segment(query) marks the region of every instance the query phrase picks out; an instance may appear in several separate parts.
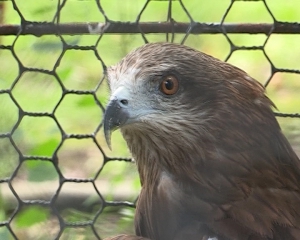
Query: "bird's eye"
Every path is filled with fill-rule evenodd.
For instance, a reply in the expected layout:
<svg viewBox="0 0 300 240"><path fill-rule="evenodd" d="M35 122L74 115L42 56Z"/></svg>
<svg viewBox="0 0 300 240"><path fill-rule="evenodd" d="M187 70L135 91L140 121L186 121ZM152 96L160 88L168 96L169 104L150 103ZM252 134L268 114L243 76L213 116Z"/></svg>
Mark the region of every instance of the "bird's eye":
<svg viewBox="0 0 300 240"><path fill-rule="evenodd" d="M169 75L164 78L160 85L160 91L165 94L168 95L172 95L174 94L178 91L179 85L178 79L174 76L173 75Z"/></svg>

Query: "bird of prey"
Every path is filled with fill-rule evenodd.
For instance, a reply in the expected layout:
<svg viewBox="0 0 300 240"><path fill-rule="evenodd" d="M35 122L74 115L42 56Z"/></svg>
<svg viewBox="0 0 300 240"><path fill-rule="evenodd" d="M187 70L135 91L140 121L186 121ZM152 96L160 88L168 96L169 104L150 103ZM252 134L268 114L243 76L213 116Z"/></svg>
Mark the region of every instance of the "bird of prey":
<svg viewBox="0 0 300 240"><path fill-rule="evenodd" d="M112 239L194 240L300 240L300 161L282 132L272 110L275 106L265 94L265 88L241 69L186 46L172 43L149 43L131 52L116 65L109 68L107 73L111 96L104 117L104 130L109 145L111 132L119 128L136 162L142 186L135 214L135 226L136 236L121 235Z"/></svg>

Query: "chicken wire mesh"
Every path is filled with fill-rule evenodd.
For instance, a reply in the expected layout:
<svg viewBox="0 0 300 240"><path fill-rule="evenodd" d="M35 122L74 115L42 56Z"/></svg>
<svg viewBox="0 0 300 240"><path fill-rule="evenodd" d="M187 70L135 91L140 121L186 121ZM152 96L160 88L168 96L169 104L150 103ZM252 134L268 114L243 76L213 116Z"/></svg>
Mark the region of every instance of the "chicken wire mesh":
<svg viewBox="0 0 300 240"><path fill-rule="evenodd" d="M243 69L266 86L267 92L280 111L276 112L282 127L295 149L299 154L300 130L300 69L299 65L300 49L300 5L294 1L252 1L148 0L128 1L110 0L52 0L34 1L13 0L0 2L0 114L0 239L100 239L112 234L132 232L132 223L134 203L139 191L139 182L136 170L119 132L113 135L113 152L105 144L101 122L108 94L105 78L106 67L117 62L131 50L147 42L170 41L185 44L231 63Z"/></svg>

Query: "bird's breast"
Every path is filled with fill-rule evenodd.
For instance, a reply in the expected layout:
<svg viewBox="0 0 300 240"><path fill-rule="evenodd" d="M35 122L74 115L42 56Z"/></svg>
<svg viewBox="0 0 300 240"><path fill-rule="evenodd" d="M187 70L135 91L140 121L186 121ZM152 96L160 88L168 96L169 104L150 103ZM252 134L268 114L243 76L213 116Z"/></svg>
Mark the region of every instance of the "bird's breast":
<svg viewBox="0 0 300 240"><path fill-rule="evenodd" d="M163 171L160 176L160 178L157 187L157 192L158 196L164 197L166 201L167 199L171 205L179 205L179 200L181 199L182 195L182 190L177 181L168 173L164 171ZM181 206L176 206L179 207Z"/></svg>
<svg viewBox="0 0 300 240"><path fill-rule="evenodd" d="M181 191L179 186L170 174L166 172L161 172L157 177L155 184L148 185L149 183L145 182L142 189L139 199L136 212L135 219L136 230L139 235L148 237L149 239L164 240L174 239L174 235L176 231L180 226L181 222L180 221L182 213L182 209L180 198Z"/></svg>

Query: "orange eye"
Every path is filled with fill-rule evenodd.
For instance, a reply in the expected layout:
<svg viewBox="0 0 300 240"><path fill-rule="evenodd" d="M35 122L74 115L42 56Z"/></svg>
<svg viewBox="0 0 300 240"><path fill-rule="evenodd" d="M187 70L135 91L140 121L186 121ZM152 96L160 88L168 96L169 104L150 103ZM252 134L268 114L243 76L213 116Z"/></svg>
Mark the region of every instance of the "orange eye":
<svg viewBox="0 0 300 240"><path fill-rule="evenodd" d="M168 95L172 95L176 93L178 91L179 85L178 79L174 76L172 75L168 75L170 76L165 77L161 83L160 86L160 91L165 94Z"/></svg>

